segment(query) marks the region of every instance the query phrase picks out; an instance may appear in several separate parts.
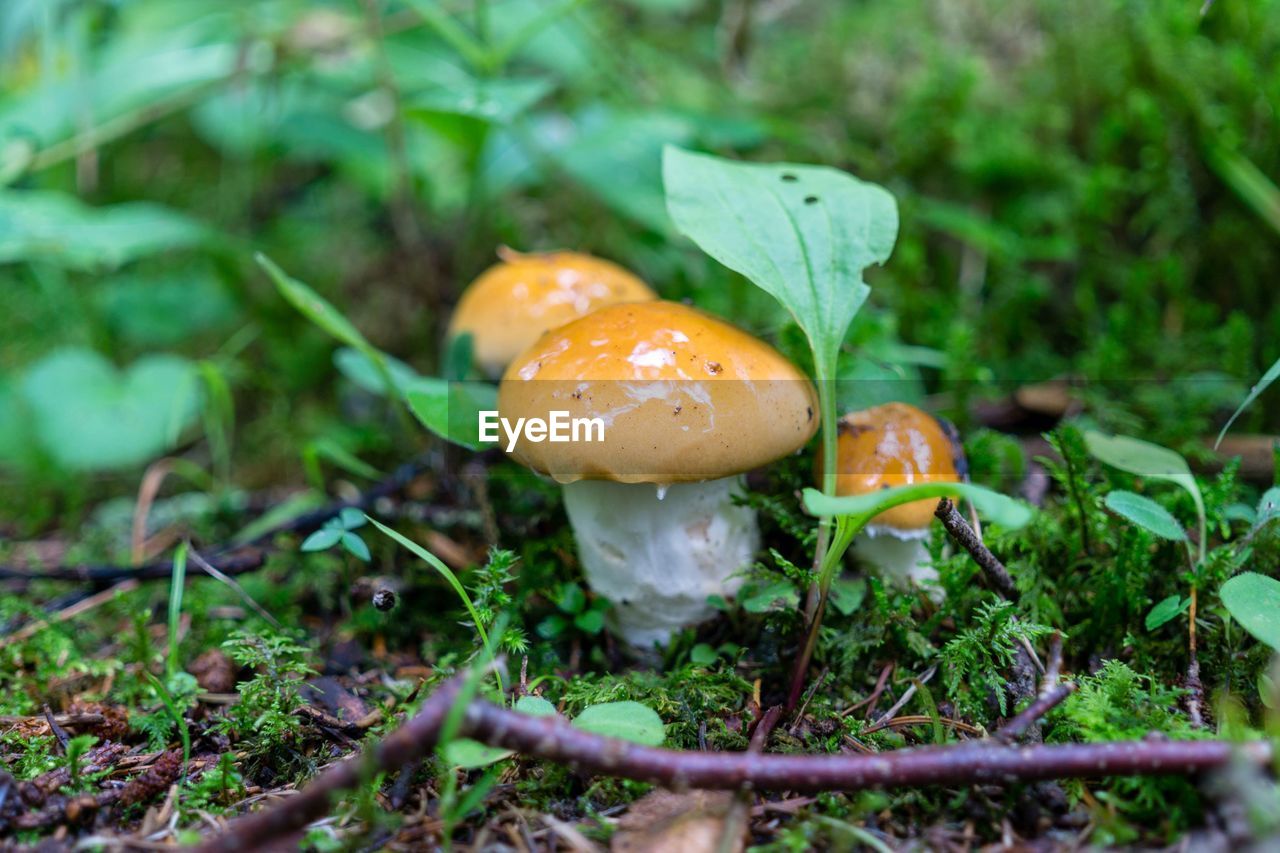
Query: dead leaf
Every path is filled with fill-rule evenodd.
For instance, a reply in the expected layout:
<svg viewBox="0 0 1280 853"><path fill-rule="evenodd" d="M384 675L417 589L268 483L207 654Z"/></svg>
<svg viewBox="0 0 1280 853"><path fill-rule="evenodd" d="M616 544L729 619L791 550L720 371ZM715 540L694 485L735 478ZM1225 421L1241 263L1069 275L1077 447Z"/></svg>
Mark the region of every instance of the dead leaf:
<svg viewBox="0 0 1280 853"><path fill-rule="evenodd" d="M719 848L725 828L725 818L734 797L730 792L694 790L683 793L655 790L632 805L618 823L618 830L612 838L611 849L615 853L715 853ZM738 838L730 849L736 852L744 849L744 839Z"/></svg>

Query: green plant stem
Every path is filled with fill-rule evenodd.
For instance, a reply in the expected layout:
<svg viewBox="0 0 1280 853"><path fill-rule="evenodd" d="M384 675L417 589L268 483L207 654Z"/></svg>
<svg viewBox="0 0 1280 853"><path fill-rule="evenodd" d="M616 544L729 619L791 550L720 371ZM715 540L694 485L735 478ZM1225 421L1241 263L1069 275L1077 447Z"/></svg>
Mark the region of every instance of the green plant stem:
<svg viewBox="0 0 1280 853"><path fill-rule="evenodd" d="M823 466L820 486L825 494L831 495L835 493L838 461L838 436L834 394L832 393L830 375L833 371L821 360L816 350L814 351L818 388ZM832 521L830 516L823 516L820 520L814 555L813 570L819 573L827 557ZM805 625L811 625L818 613L821 603L820 586L816 578L810 585L805 608Z"/></svg>
<svg viewBox="0 0 1280 853"><path fill-rule="evenodd" d="M832 516L824 516L820 519L815 548L813 569L816 575L808 590L804 614L805 637L801 655L794 662L786 711L793 711L799 700L820 626L830 582L822 582L835 549L831 541ZM825 494L832 495L836 490L838 460L837 456L838 444L836 406L831 377L834 373L834 357L830 358L812 348L818 389L823 467L820 486ZM847 548L847 543L835 558L837 563Z"/></svg>
<svg viewBox="0 0 1280 853"><path fill-rule="evenodd" d="M868 514L860 516L840 516L836 518L836 535L825 552L813 586L817 588L817 608L808 623L803 647L794 664L786 708L789 713L796 708L803 692L807 672L818 638L831 584L841 565L847 549L873 515Z"/></svg>

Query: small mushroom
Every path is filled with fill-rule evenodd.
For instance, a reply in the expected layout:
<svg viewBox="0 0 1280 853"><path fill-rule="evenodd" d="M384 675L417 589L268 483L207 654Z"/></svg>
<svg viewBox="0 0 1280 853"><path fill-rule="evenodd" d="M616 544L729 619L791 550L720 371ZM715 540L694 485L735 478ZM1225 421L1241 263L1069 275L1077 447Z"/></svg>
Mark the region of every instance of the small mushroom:
<svg viewBox="0 0 1280 853"><path fill-rule="evenodd" d="M845 415L838 423L837 495L856 496L896 486L930 482L961 482L966 468L963 452L953 428L910 404L893 402ZM901 583L930 583L938 578L925 545L937 500L923 499L888 509L869 522L852 547L857 557L881 569L890 581Z"/></svg>
<svg viewBox="0 0 1280 853"><path fill-rule="evenodd" d="M499 252L502 261L482 273L463 294L452 317L448 332L450 340L466 332L471 334L474 364L488 377L498 378L508 364L545 332L608 304L654 300L658 296L641 280L615 263L571 250L524 255L505 248Z"/></svg>
<svg viewBox="0 0 1280 853"><path fill-rule="evenodd" d="M563 483L565 503L586 578L593 589L615 605L609 620L613 631L635 647L666 643L674 631L714 615L708 596L732 597L741 584L740 571L752 562L760 540L754 511L734 501L744 473L802 448L818 427L816 393L806 377L771 346L728 324L680 303L657 301L605 307L543 336L508 367L499 389L499 408L503 419L544 418L557 409L572 418L600 418L603 441L537 442L519 438L513 454L526 465Z"/></svg>

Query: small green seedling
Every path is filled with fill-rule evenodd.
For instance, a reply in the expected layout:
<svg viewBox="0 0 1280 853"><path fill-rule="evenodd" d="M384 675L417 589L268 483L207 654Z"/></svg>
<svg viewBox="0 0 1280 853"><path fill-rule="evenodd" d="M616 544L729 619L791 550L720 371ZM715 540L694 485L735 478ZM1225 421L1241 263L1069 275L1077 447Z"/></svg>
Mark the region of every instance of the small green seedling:
<svg viewBox="0 0 1280 853"><path fill-rule="evenodd" d="M1193 549L1184 529L1168 511L1151 499L1119 489L1110 493L1103 499L1108 509L1137 526L1165 540L1183 542L1186 546L1188 559L1194 569L1204 563L1207 552L1207 516L1201 490L1185 459L1174 451L1149 442L1125 436L1113 436L1089 430L1084 437L1089 453L1105 464L1140 477L1171 482L1181 486L1191 497L1196 508L1198 523L1198 554ZM1146 630L1154 630L1195 607L1196 588L1193 582L1190 596L1185 598L1175 595L1163 599L1149 612L1145 620Z"/></svg>
<svg viewBox="0 0 1280 853"><path fill-rule="evenodd" d="M65 745L65 766L69 775L69 788L73 791L79 791L82 783L83 761L86 754L91 750L98 740L95 736L86 734L70 738Z"/></svg>
<svg viewBox="0 0 1280 853"><path fill-rule="evenodd" d="M325 523L323 527L309 535L299 547L305 552L313 552L326 550L340 544L345 550L362 561L368 562L371 558L368 546L355 530L366 524L366 517L363 512L353 507L346 507L336 516Z"/></svg>
<svg viewBox="0 0 1280 853"><path fill-rule="evenodd" d="M554 639L565 634L571 626L589 635L596 635L603 629L605 613L611 605L607 600L597 597L589 601L586 593L580 585L567 581L560 588L556 597L556 605L560 612L549 616L537 626L537 633L545 639Z"/></svg>

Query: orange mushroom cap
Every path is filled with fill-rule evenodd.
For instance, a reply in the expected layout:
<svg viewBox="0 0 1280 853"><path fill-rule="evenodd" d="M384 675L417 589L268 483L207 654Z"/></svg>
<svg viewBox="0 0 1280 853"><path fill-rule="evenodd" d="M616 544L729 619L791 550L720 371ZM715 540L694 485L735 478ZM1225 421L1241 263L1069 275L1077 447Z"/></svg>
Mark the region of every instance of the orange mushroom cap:
<svg viewBox="0 0 1280 853"><path fill-rule="evenodd" d="M464 292L451 319L448 333L451 338L470 332L474 362L487 374L497 377L512 360L546 332L608 304L654 300L657 295L639 278L612 262L583 253L567 251L525 254L502 251L502 261L482 273Z"/></svg>
<svg viewBox="0 0 1280 853"><path fill-rule="evenodd" d="M802 448L818 427L818 400L809 379L774 348L736 327L693 308L666 300L607 306L544 335L509 366L500 384L498 407L504 419L547 417L550 410L562 410L574 418L599 418L605 422L603 442L518 443L513 454L531 468L565 482L588 479L665 484L719 479L748 471Z"/></svg>
<svg viewBox="0 0 1280 853"><path fill-rule="evenodd" d="M936 418L909 404L893 402L845 415L838 423L837 495L856 496L891 487L920 483L961 481L965 463L957 437ZM922 499L890 509L876 516L869 526L907 536L921 536L932 522L936 499ZM819 458L818 471L822 470Z"/></svg>

